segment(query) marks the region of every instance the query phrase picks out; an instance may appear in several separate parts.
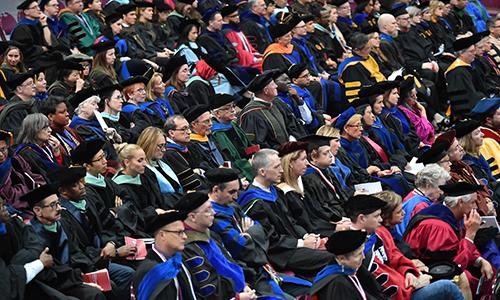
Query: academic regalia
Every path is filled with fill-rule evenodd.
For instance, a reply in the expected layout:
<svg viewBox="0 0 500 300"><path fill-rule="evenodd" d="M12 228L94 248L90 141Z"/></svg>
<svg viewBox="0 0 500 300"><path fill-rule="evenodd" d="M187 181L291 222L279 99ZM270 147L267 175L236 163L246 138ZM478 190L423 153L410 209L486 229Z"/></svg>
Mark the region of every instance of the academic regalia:
<svg viewBox="0 0 500 300"><path fill-rule="evenodd" d="M341 163L349 168L351 172L351 176L349 176L348 186L353 186L356 184L370 182L375 180L367 173L366 168L362 167L349 156L345 149L339 148L336 158L337 160L341 161Z"/></svg>
<svg viewBox="0 0 500 300"><path fill-rule="evenodd" d="M392 299L397 299L402 300L411 298L411 293L415 290L411 287L405 287L405 277L408 272L417 277L420 276L420 272L411 260L407 258L398 250L390 233L384 226L379 226L374 234L369 237L365 245L365 256L364 263L367 268L381 285L384 294Z"/></svg>
<svg viewBox="0 0 500 300"><path fill-rule="evenodd" d="M433 36L438 43L437 46L443 43L444 47L444 51L449 53L453 53L453 43L455 40L455 36L453 35L451 26L447 20L443 18L434 19L429 22L429 28L432 32Z"/></svg>
<svg viewBox="0 0 500 300"><path fill-rule="evenodd" d="M457 58L448 68L445 73L447 84L447 91L450 98L450 102L453 113L457 116L462 116L470 111L480 99L484 98L485 96L474 84L473 74L471 65L468 64Z"/></svg>
<svg viewBox="0 0 500 300"><path fill-rule="evenodd" d="M238 24L230 23L226 23L228 24L223 24L222 31L227 39L231 42L236 51L236 57L238 60L238 64L245 67L249 67L256 68L262 71L262 63L255 61L258 59L255 55L257 52L252 46L248 40L245 35L241 30Z"/></svg>
<svg viewBox="0 0 500 300"><path fill-rule="evenodd" d="M57 160L57 158L53 156L51 149L47 146L40 147L39 145L31 144L19 144L15 150L15 154L21 156L30 166L33 172L39 174L44 177L45 181L49 181L48 180L47 174L51 171L56 169L62 166L61 162Z"/></svg>
<svg viewBox="0 0 500 300"><path fill-rule="evenodd" d="M203 136L196 134L191 133L191 140L188 146L188 150L191 154L191 160L192 162L191 167L196 169L197 168L207 170L213 168L219 167L224 164L224 159L221 153L214 142L211 138L211 136Z"/></svg>
<svg viewBox="0 0 500 300"><path fill-rule="evenodd" d="M23 63L28 67L34 67L37 60L41 55L45 53L42 47L50 47L45 40L42 26L39 20L31 20L24 18L18 22L16 26L13 30L11 34L10 39L17 42L22 45L23 55L24 59ZM51 39L52 44L58 41L56 39L52 34Z"/></svg>
<svg viewBox="0 0 500 300"><path fill-rule="evenodd" d="M386 152L390 157L390 161L395 164L405 166L407 162L405 158L409 156L403 144L399 140L396 135L392 130L388 129L377 115L374 122L371 127L366 130L370 138L378 143Z"/></svg>
<svg viewBox="0 0 500 300"><path fill-rule="evenodd" d="M278 69L283 72L287 72L288 68L292 65L307 61L305 57L302 56L298 48L291 44L289 44L286 48L276 43L269 45L269 47L265 49L262 66L263 70L267 70Z"/></svg>
<svg viewBox="0 0 500 300"><path fill-rule="evenodd" d="M162 48L174 49L175 42L178 40L178 32L174 31L170 26L170 25L168 21L164 23L159 21L153 24L153 29L157 37L156 41L156 46Z"/></svg>
<svg viewBox="0 0 500 300"><path fill-rule="evenodd" d="M488 163L493 176L497 181L500 177L500 170L499 166L500 162L500 154L499 143L500 135L495 131L489 128L485 127L481 127L481 131L484 135L483 144L480 149L480 153L481 153Z"/></svg>
<svg viewBox="0 0 500 300"><path fill-rule="evenodd" d="M145 260L141 264L137 271L133 281L134 291L137 299L142 300L182 299L187 300L195 300L197 299L189 272L185 265L182 262L182 257L180 252L174 256L167 259L155 249L153 244L153 249L149 250ZM144 291L148 291L147 295Z"/></svg>
<svg viewBox="0 0 500 300"><path fill-rule="evenodd" d="M354 23L352 19L340 16L338 16L336 24L340 31L341 31L343 36L345 37L346 41L349 41L350 37L356 32L358 31L358 27L356 23Z"/></svg>
<svg viewBox="0 0 500 300"><path fill-rule="evenodd" d="M218 148L226 161L231 161L235 168L239 169L244 177L248 179L253 179L253 175L251 169L248 159L252 153L246 153L252 145L247 136L245 131L234 121L229 124L223 124L214 119L212 121L212 131L211 135Z"/></svg>
<svg viewBox="0 0 500 300"><path fill-rule="evenodd" d="M346 214L342 207L343 203L348 199L347 195L342 192L342 188L334 174L333 174L329 168L321 169L311 165L307 170L303 178L306 198L305 204L313 218L320 217L325 221L338 221Z"/></svg>
<svg viewBox="0 0 500 300"><path fill-rule="evenodd" d="M143 40L139 34L135 25L128 27L124 27L121 34L126 41L128 46L128 56L141 59L149 59L156 58L157 54L154 48L148 48L148 44Z"/></svg>
<svg viewBox="0 0 500 300"><path fill-rule="evenodd" d="M487 54L483 54L483 56L477 57L475 59L472 63L473 69L473 78L475 86L479 87L480 91L487 95L498 95L500 92L500 72L496 66L491 60Z"/></svg>
<svg viewBox="0 0 500 300"><path fill-rule="evenodd" d="M175 10L173 10L169 15L167 18L167 22L172 31L177 33L181 32L183 23L190 20L188 17L181 14Z"/></svg>
<svg viewBox="0 0 500 300"><path fill-rule="evenodd" d="M296 224L295 220L292 219L290 214L283 199L282 193L273 186L271 186L271 192L267 192L253 185L251 185L238 199L238 203L246 214L254 220L259 222L264 228L269 238L270 245L268 253L271 263L278 271L285 270L291 270L297 274L310 275L314 274L327 264L331 258L331 254L327 252L302 247L298 248L298 239L302 239L306 232L304 228Z"/></svg>
<svg viewBox="0 0 500 300"><path fill-rule="evenodd" d="M23 210L28 208L28 203L20 200L19 198L23 195L39 186L45 184L45 180L41 175L34 172L28 162L21 156L17 155L10 156L4 162L0 164L0 189L0 197L4 199L6 203L12 205L15 209Z"/></svg>
<svg viewBox="0 0 500 300"><path fill-rule="evenodd" d="M270 23L265 17L259 16L248 10L245 11L241 12L240 17L241 17L241 21L240 25L241 29L251 44L259 53L263 53L269 44L273 43L273 40L269 32Z"/></svg>
<svg viewBox="0 0 500 300"><path fill-rule="evenodd" d="M380 116L379 117L385 126L387 128L391 130L396 135L398 139L404 146L404 147L409 154L415 157L419 157L421 153L420 148L421 139L416 133L413 124L409 122L407 117L397 106L392 108L384 108Z"/></svg>
<svg viewBox="0 0 500 300"><path fill-rule="evenodd" d="M434 46L430 37L431 33L426 22L422 20L420 23L415 25L410 28L410 31L401 38L398 38L398 45L399 45L404 58L405 64L409 69L414 70L421 76L430 80L434 79L436 75L430 71L422 69L422 62L436 61L433 52L437 52L437 49L434 49Z"/></svg>
<svg viewBox="0 0 500 300"><path fill-rule="evenodd" d="M261 100L254 99L247 104L240 113L238 120L239 125L247 134L251 134L255 136L255 143L260 145L261 148L275 148L289 140L289 136L292 135L297 138L305 135L306 132L296 131L302 129L293 121L295 118L290 110L286 111L283 106L287 107L281 100L276 99L271 103ZM287 113L292 116L289 119Z"/></svg>
<svg viewBox="0 0 500 300"><path fill-rule="evenodd" d="M133 103L129 102L123 105L121 113L127 121L131 120L130 121L135 124L135 121L143 121L147 122L151 126L158 127L162 127L164 123L162 118L157 110L152 107L159 104L155 102L151 102L147 101L137 105Z"/></svg>
<svg viewBox="0 0 500 300"><path fill-rule="evenodd" d="M413 216L423 209L433 204L433 203L430 199L417 189L416 189L411 193L409 195L413 193L413 196L410 197L403 202L403 208L405 215L402 223L396 225L395 230L400 237L402 237L405 231L408 224Z"/></svg>
<svg viewBox="0 0 500 300"><path fill-rule="evenodd" d="M69 26L69 33L78 32L74 34L71 34L70 38L76 40L78 44L78 48L88 53L90 47L97 38L101 35L99 23L88 15L89 14L83 12L78 15L74 14L69 8L63 8L59 13L59 17L62 22Z"/></svg>
<svg viewBox="0 0 500 300"><path fill-rule="evenodd" d="M237 293L242 292L245 285L245 277L242 269L231 257L227 251L210 236L209 231L205 232L199 232L187 229L186 233L188 238L183 253L184 262L189 270L192 277L195 292L199 298L208 299L229 299L235 296Z"/></svg>
<svg viewBox="0 0 500 300"><path fill-rule="evenodd" d="M180 91L175 88L176 87L171 86L167 86L165 90L165 94L167 98L174 107L177 107L179 113L184 111L185 110L190 107L189 104L197 101L198 100L192 98L194 97L190 95L188 90L186 89Z"/></svg>
<svg viewBox="0 0 500 300"><path fill-rule="evenodd" d="M294 49L297 49L298 52L302 54L300 55L305 58L305 61L304 61L307 65L309 70L311 71L311 75L316 76L320 75L319 74L324 72L324 71L317 63L313 54L305 37L299 38L293 37L292 40L292 44L294 45Z"/></svg>
<svg viewBox="0 0 500 300"><path fill-rule="evenodd" d="M492 175L489 165L485 158L480 153L478 157L472 155L468 153L467 153L463 156L462 161L469 165L472 169L476 178L483 181L486 180L490 186L495 180Z"/></svg>
<svg viewBox="0 0 500 300"><path fill-rule="evenodd" d="M101 114L106 124L111 128L115 128L121 137L123 142L132 143L136 143L139 136L142 131L150 125L150 124L139 117L133 118L141 113L137 110L136 113L131 114L131 115L119 113L118 115L113 115L103 112ZM126 117L132 117L133 122ZM132 122L135 126L131 127Z"/></svg>
<svg viewBox="0 0 500 300"><path fill-rule="evenodd" d="M14 265L6 264L2 258L0 258L0 286L3 295L3 299L9 300L20 299L24 299L25 290L26 282L26 271L23 265Z"/></svg>
<svg viewBox="0 0 500 300"><path fill-rule="evenodd" d="M314 199L307 200L304 195L301 194L288 185L284 184L280 184L278 187L283 191L283 198L292 217L292 218L296 220L298 225L302 226L306 231L319 234L322 236L329 236L335 231L335 224L330 223L330 219L326 216L331 210L330 208L325 208L325 211L321 211L322 215L314 214L310 206L317 206L310 203L315 201L320 202L322 198L317 198L313 195L309 196ZM320 206L323 203L319 203Z"/></svg>
<svg viewBox="0 0 500 300"><path fill-rule="evenodd" d="M187 147L176 144L172 142L169 142L163 158L162 160L170 166L177 176L184 191L195 190L201 186L202 184L201 178L195 173L191 167L191 155Z"/></svg>
<svg viewBox="0 0 500 300"><path fill-rule="evenodd" d="M329 58L333 59L335 61L341 57L345 51L335 36L330 30L325 28L319 24L315 22L315 30L314 34L310 35L308 41L312 46L314 50L314 54L316 55L316 60L322 67L330 73L334 70L324 62Z"/></svg>
<svg viewBox="0 0 500 300"><path fill-rule="evenodd" d="M83 140L87 141L100 140L106 142L103 149L106 154L106 159L117 161L118 156L115 149L112 144L112 141L108 140L108 139L101 126L95 117L90 120L84 119L76 115L74 115L70 123L70 128L72 128Z"/></svg>
<svg viewBox="0 0 500 300"><path fill-rule="evenodd" d="M441 204L435 204L420 211L412 220L407 228L404 239L418 258L428 265L436 262L445 261L455 262L464 272L465 270L470 283L474 286L474 279L466 269L473 266L480 254L473 242L465 238L463 227L455 218L450 209ZM428 219L424 216L430 216Z"/></svg>
<svg viewBox="0 0 500 300"><path fill-rule="evenodd" d="M52 129L52 135L59 141L61 145L60 147L62 152L64 156L69 157L74 149L82 142L82 138L72 129L66 126L62 128L55 128L51 127Z"/></svg>
<svg viewBox="0 0 500 300"><path fill-rule="evenodd" d="M37 108L34 100L23 101L17 96L13 96L6 104L3 108L0 114L0 128L5 131L11 132L15 138L17 136L21 128L22 122L27 115L37 112Z"/></svg>
<svg viewBox="0 0 500 300"><path fill-rule="evenodd" d="M144 23L137 22L135 25L136 29L137 32L141 39L141 40L145 42L147 47L157 52L162 52L164 51L163 47L160 47L158 43L158 38L159 38L156 34L153 23L150 22Z"/></svg>
<svg viewBox="0 0 500 300"><path fill-rule="evenodd" d="M63 97L67 99L72 95L75 93L75 87L71 87L67 84L60 80L58 80L54 82L48 87L47 93L48 91L49 96L52 95ZM75 109L73 107L71 111Z"/></svg>
<svg viewBox="0 0 500 300"><path fill-rule="evenodd" d="M476 33L476 31L473 20L465 10L466 9L459 9L454 5L450 10L448 14L445 18L448 24L450 25L452 33L456 36L464 34L467 32Z"/></svg>

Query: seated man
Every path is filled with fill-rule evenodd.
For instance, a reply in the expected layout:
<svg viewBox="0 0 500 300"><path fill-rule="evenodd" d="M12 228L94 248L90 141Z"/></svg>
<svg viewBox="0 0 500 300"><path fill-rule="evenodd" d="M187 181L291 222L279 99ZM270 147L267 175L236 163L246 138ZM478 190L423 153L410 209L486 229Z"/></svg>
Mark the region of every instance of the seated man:
<svg viewBox="0 0 500 300"><path fill-rule="evenodd" d="M398 250L390 233L386 228L380 225L382 221L381 214L381 208L387 204L384 201L369 195L358 195L350 198L345 204L345 208L352 223L351 227L356 230L362 230L367 232L369 236L365 245L365 254L364 265L372 274L382 286L384 294L392 299L428 299L434 297L437 299L463 299L461 292L455 284L448 280L442 280L430 283L431 276L422 274L420 272L411 260L407 258Z"/></svg>
<svg viewBox="0 0 500 300"><path fill-rule="evenodd" d="M167 136L167 141L166 150L163 159L164 162L170 165L170 166L177 176L184 191L197 189L202 184L201 177L197 174L196 174L191 166L192 162L191 154L187 147L190 142L190 136L191 130L188 122L182 115L173 115L167 119L164 130Z"/></svg>
<svg viewBox="0 0 500 300"><path fill-rule="evenodd" d="M66 8L60 12L60 19L69 27L69 31L71 34L71 38L78 41L78 49L90 55L90 47L97 38L101 35L99 23L85 12L83 12L84 7L82 1L74 0L66 0Z"/></svg>
<svg viewBox="0 0 500 300"><path fill-rule="evenodd" d="M233 260L228 252L210 236L209 227L212 225L214 217L214 211L206 193L202 192L195 192L186 194L181 205L191 211L185 220L187 240L183 255L186 264L192 276L196 294L199 298L208 299L229 299L233 297L237 299L255 299L255 291L250 289L246 284L245 275L242 268Z"/></svg>
<svg viewBox="0 0 500 300"><path fill-rule="evenodd" d="M71 267L72 262L78 261L83 257L78 249L72 249L69 244L67 232L62 226L60 222L61 214L61 206L58 198L56 189L51 185L43 185L24 195L23 198L27 201L35 216L29 223L37 237L37 243L40 249L49 248L48 254L52 255L55 263L54 271L47 274L40 274L40 280L49 286L69 296L77 297L79 299L106 299L100 290L94 286L90 286L82 282L81 271ZM66 282L62 284L61 280Z"/></svg>
<svg viewBox="0 0 500 300"><path fill-rule="evenodd" d="M236 114L236 108L234 96L227 94L216 94L211 100L210 108L213 114L211 134L225 161L229 161L241 172L243 176L249 180L254 179L251 171L251 167L248 161L252 154L258 151L259 147L250 142L245 132L235 121L237 119Z"/></svg>
<svg viewBox="0 0 500 300"><path fill-rule="evenodd" d="M253 156L252 163L255 178L252 184L238 199L238 203L246 214L254 220L260 222L268 235L270 244L268 253L272 264L279 271L287 270L306 276L313 276L331 260L332 255L325 251L318 250L320 243L319 234L307 233L304 228L296 224L295 220L291 218L282 195L274 185L280 182L283 172L278 152L271 149L262 149Z"/></svg>
<svg viewBox="0 0 500 300"><path fill-rule="evenodd" d="M457 264L466 273L471 291L476 291L478 279L471 274L468 269L474 266L480 266L481 274L490 280L494 274L489 262L481 257L473 241L480 226L481 221L475 200L477 197L476 192L483 187L463 182L458 182L439 187L445 192L444 204L434 204L420 211L409 223L404 236L404 240L419 259L428 264L446 260ZM460 225L463 220L463 229Z"/></svg>
<svg viewBox="0 0 500 300"><path fill-rule="evenodd" d="M75 167L69 168L63 167L49 174L52 184L58 188L60 205L64 208L61 213L61 224L67 233L69 246L79 249L85 257L82 269L86 272L91 272L102 268L101 263L115 257L126 257L136 252L135 249L130 250L128 246L123 246L123 236L119 236L114 232L114 228L109 228L105 227L93 200L87 201L85 187L82 179L86 176L85 168L79 167ZM113 294L122 299L129 299L130 295L130 286L134 271L129 267L115 263L109 261L109 265L104 265L108 270L110 278L116 285L113 289ZM73 265L78 265L78 261L72 261Z"/></svg>
<svg viewBox="0 0 500 300"><path fill-rule="evenodd" d="M175 299L196 300L197 298L189 271L182 261L182 252L185 247L186 236L183 222L187 216L187 212L181 212L173 211L159 215L150 225L149 231L154 232L155 243L138 269L134 278L134 293L138 299Z"/></svg>
<svg viewBox="0 0 500 300"><path fill-rule="evenodd" d="M205 170L221 166L224 162L224 158L214 142L211 136L210 137L212 123L211 120L211 114L208 105L196 105L189 108L182 113L190 125L191 131L190 138L190 142L188 145L188 150L191 154L191 167L196 169L197 168Z"/></svg>

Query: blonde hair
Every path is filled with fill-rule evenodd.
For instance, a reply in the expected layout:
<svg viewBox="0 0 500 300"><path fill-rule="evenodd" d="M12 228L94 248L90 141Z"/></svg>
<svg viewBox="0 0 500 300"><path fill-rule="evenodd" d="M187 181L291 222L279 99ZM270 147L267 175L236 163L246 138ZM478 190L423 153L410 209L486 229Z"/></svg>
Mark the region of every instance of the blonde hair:
<svg viewBox="0 0 500 300"><path fill-rule="evenodd" d="M436 20L435 11L439 8L443 8L445 7L445 3L439 0L431 0L429 4L429 12L431 13L431 17L434 22L438 20Z"/></svg>
<svg viewBox="0 0 500 300"><path fill-rule="evenodd" d="M132 159L139 150L143 150L139 145L135 144L122 143L115 146L115 149L117 153L119 162L120 162L121 166L121 170L125 169L124 161L127 159Z"/></svg>
<svg viewBox="0 0 500 300"><path fill-rule="evenodd" d="M161 73L155 72L152 76L148 83L146 87L146 90L147 98L153 101L157 98L153 91L153 87L156 80L158 78L161 80L159 81L163 81L163 76Z"/></svg>
<svg viewBox="0 0 500 300"><path fill-rule="evenodd" d="M283 170L283 178L282 182L287 184L293 188L299 193L304 196L304 192L299 186L298 182L299 181L294 178L292 170L291 163L299 158L301 154L301 153L306 150L299 150L301 151L296 151L289 153L285 155L281 158L281 162Z"/></svg>
<svg viewBox="0 0 500 300"><path fill-rule="evenodd" d="M316 131L316 135L319 135L334 138L338 138L340 137L340 133L339 129L329 125L323 125Z"/></svg>
<svg viewBox="0 0 500 300"><path fill-rule="evenodd" d="M345 127L354 125L356 123L362 120L362 115L360 114L354 114L346 123L342 129L341 132L345 132Z"/></svg>
<svg viewBox="0 0 500 300"><path fill-rule="evenodd" d="M157 146L157 140L162 136L166 137L165 133L159 128L150 126L143 130L138 139L137 144L140 147L144 150L147 161L151 161Z"/></svg>
<svg viewBox="0 0 500 300"><path fill-rule="evenodd" d="M475 157L479 157L480 153L479 148L480 150L480 146L476 146L473 141L472 138L472 132L471 132L459 139L459 143L465 152Z"/></svg>
<svg viewBox="0 0 500 300"><path fill-rule="evenodd" d="M400 203L401 204L402 204L402 200L401 196L392 191L384 191L373 194L372 195L384 201L386 204L381 210L381 217L383 220L383 222L389 221L394 211Z"/></svg>

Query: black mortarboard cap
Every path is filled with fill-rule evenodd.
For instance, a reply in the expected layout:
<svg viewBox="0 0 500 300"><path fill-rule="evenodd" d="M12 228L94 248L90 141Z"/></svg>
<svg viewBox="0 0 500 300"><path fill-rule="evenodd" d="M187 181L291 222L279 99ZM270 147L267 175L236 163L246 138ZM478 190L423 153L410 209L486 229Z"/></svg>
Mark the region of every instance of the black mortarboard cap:
<svg viewBox="0 0 500 300"><path fill-rule="evenodd" d="M116 42L115 40L102 40L92 45L90 48L95 51L96 54L102 52L115 48Z"/></svg>
<svg viewBox="0 0 500 300"><path fill-rule="evenodd" d="M400 84L399 81L381 81L369 86L365 86L361 88L358 94L359 98L368 98L374 96L383 95L385 92L393 89L399 87Z"/></svg>
<svg viewBox="0 0 500 300"><path fill-rule="evenodd" d="M15 90L17 86L22 85L27 79L32 78L34 77L34 73L32 71L28 71L26 72L13 74L10 79L6 83L8 87L12 90Z"/></svg>
<svg viewBox="0 0 500 300"><path fill-rule="evenodd" d="M281 37L285 35L293 29L301 22L301 18L297 15L293 13L288 13L284 12L282 13L278 13L276 16L277 20L277 24L274 24L276 25L270 27L270 33L271 37L275 39L276 38Z"/></svg>
<svg viewBox="0 0 500 300"><path fill-rule="evenodd" d="M229 5L225 6L220 9L220 14L221 12L222 17L225 17L230 15L238 11L239 7L240 6L234 5Z"/></svg>
<svg viewBox="0 0 500 300"><path fill-rule="evenodd" d="M154 3L158 11L161 12L173 10L174 9L163 0L155 0Z"/></svg>
<svg viewBox="0 0 500 300"><path fill-rule="evenodd" d="M334 138L320 135L309 135L299 139L299 141L308 143L308 152L323 146L330 146L330 141Z"/></svg>
<svg viewBox="0 0 500 300"><path fill-rule="evenodd" d="M32 4L34 2L38 4L37 0L24 0L26 1L22 1L17 7L18 10L24 10L29 8L30 4Z"/></svg>
<svg viewBox="0 0 500 300"><path fill-rule="evenodd" d="M344 208L348 215L370 214L374 212L379 209L383 208L386 204L386 202L376 197L369 195L356 195L349 198L347 202L344 204Z"/></svg>
<svg viewBox="0 0 500 300"><path fill-rule="evenodd" d="M153 3L146 1L136 1L135 4L137 7L142 8L152 7L152 9L155 5Z"/></svg>
<svg viewBox="0 0 500 300"><path fill-rule="evenodd" d="M214 96L210 97L209 102L210 100L210 110L215 110L236 100L234 96L229 94L215 94Z"/></svg>
<svg viewBox="0 0 500 300"><path fill-rule="evenodd" d="M349 1L350 0L334 0L330 3L333 5L337 7L338 7Z"/></svg>
<svg viewBox="0 0 500 300"><path fill-rule="evenodd" d="M469 120L462 120L457 122L453 127L453 128L456 132L456 138L459 139L470 133L482 125L481 124L480 122L476 120L471 119Z"/></svg>
<svg viewBox="0 0 500 300"><path fill-rule="evenodd" d="M326 244L325 243L326 250L336 255L341 255L350 253L356 250L360 247L365 243L367 235L366 231L356 230L344 230L335 232L330 236Z"/></svg>
<svg viewBox="0 0 500 300"><path fill-rule="evenodd" d="M296 79L308 68L306 63L302 63L298 64L294 64L289 67L287 72L290 79Z"/></svg>
<svg viewBox="0 0 500 300"><path fill-rule="evenodd" d="M208 25L209 21L215 14L220 13L220 10L218 6L214 7L212 7L204 11L203 16L202 14L202 19L204 23Z"/></svg>
<svg viewBox="0 0 500 300"><path fill-rule="evenodd" d="M177 2L178 2L186 4L191 5L193 4L194 0L177 0Z"/></svg>
<svg viewBox="0 0 500 300"><path fill-rule="evenodd" d="M193 122L194 121L204 113L209 111L209 107L208 105L200 104L201 105L196 105L186 109L182 114L189 123Z"/></svg>
<svg viewBox="0 0 500 300"><path fill-rule="evenodd" d="M439 188L443 191L446 196L456 197L475 193L476 192L483 189L483 185L472 184L464 181L461 181L457 182L444 185L439 186Z"/></svg>
<svg viewBox="0 0 500 300"><path fill-rule="evenodd" d="M407 10L406 9L407 5L404 3L396 3L391 10L390 14L391 13L396 19L399 16L406 14L408 14Z"/></svg>
<svg viewBox="0 0 500 300"><path fill-rule="evenodd" d="M453 50L458 51L466 49L479 42L482 38L480 34L474 34L470 36L457 39L453 42Z"/></svg>
<svg viewBox="0 0 500 300"><path fill-rule="evenodd" d="M54 186L58 188L62 186L74 184L86 176L86 169L83 167L61 167L48 173L48 177L50 181Z"/></svg>
<svg viewBox="0 0 500 300"><path fill-rule="evenodd" d="M106 24L110 25L116 22L122 18L122 15L123 14L114 12L106 16L105 19Z"/></svg>
<svg viewBox="0 0 500 300"><path fill-rule="evenodd" d="M448 151L449 147L447 147L445 143L434 143L428 150L421 154L417 161L417 163L422 163L425 165L439 162L442 158L446 156Z"/></svg>
<svg viewBox="0 0 500 300"><path fill-rule="evenodd" d="M350 118L356 114L356 111L354 107L349 107L349 108L340 114L337 118L335 122L334 127L340 130L343 130L344 126L346 125Z"/></svg>
<svg viewBox="0 0 500 300"><path fill-rule="evenodd" d="M174 72L176 70L185 64L187 64L187 60L185 56L183 55L173 55L168 61L168 62L161 67L163 76L163 80L168 81Z"/></svg>
<svg viewBox="0 0 500 300"><path fill-rule="evenodd" d="M277 150L279 154L280 158L290 153L303 150L307 152L308 148L308 143L303 141L290 141L292 142L287 142L280 145Z"/></svg>
<svg viewBox="0 0 500 300"><path fill-rule="evenodd" d="M27 202L30 208L32 208L39 203L48 197L52 195L57 194L57 189L51 184L46 184L38 187L25 194L20 197L20 201Z"/></svg>
<svg viewBox="0 0 500 300"><path fill-rule="evenodd" d="M208 181L211 183L217 184L230 182L239 179L239 173L237 170L230 168L213 168L208 170L204 173L204 174Z"/></svg>
<svg viewBox="0 0 500 300"><path fill-rule="evenodd" d="M65 59L58 64L58 67L59 69L74 70L82 71L83 70L83 66L78 62L75 61L71 59Z"/></svg>
<svg viewBox="0 0 500 300"><path fill-rule="evenodd" d="M103 101L103 97L107 94L112 91L118 90L121 91L122 89L121 85L119 84L109 84L98 89L97 92L98 94L101 98Z"/></svg>
<svg viewBox="0 0 500 300"><path fill-rule="evenodd" d="M71 160L73 164L82 165L86 163L91 163L94 156L102 149L104 145L104 141L98 140L93 140L88 142L84 141L74 149L71 153Z"/></svg>
<svg viewBox="0 0 500 300"><path fill-rule="evenodd" d="M208 197L208 193L205 191L196 191L192 192L188 192L184 195L175 208L176 209L181 212L189 213L190 212L195 210L205 203L209 198Z"/></svg>
<svg viewBox="0 0 500 300"><path fill-rule="evenodd" d="M271 81L275 79L280 75L283 73L279 70L275 69L270 69L272 70L267 70L260 74L254 77L248 86L248 90L254 93L258 92L265 88Z"/></svg>
<svg viewBox="0 0 500 300"><path fill-rule="evenodd" d="M158 215L154 218L147 228L148 233L149 232L154 233L163 227L174 222L179 221L184 221L187 217L187 212L171 211L166 213Z"/></svg>
<svg viewBox="0 0 500 300"><path fill-rule="evenodd" d="M133 11L138 7L134 4L123 4L125 5L121 5L117 8L116 9L117 12L122 14L123 15L127 14L132 11Z"/></svg>
<svg viewBox="0 0 500 300"><path fill-rule="evenodd" d="M75 108L82 102L93 96L97 95L97 91L92 87L88 87L88 88L83 89L76 93L72 95L68 98L68 102Z"/></svg>
<svg viewBox="0 0 500 300"><path fill-rule="evenodd" d="M301 16L301 20L305 23L307 23L311 21L313 21L317 18L314 15L308 14L306 15Z"/></svg>
<svg viewBox="0 0 500 300"><path fill-rule="evenodd" d="M415 89L415 80L413 76L408 76L406 79L401 82L400 89L400 95L407 95L414 87Z"/></svg>
<svg viewBox="0 0 500 300"><path fill-rule="evenodd" d="M149 81L146 77L142 76L133 76L119 83L124 88L133 84L140 83L144 83L142 84L147 85Z"/></svg>

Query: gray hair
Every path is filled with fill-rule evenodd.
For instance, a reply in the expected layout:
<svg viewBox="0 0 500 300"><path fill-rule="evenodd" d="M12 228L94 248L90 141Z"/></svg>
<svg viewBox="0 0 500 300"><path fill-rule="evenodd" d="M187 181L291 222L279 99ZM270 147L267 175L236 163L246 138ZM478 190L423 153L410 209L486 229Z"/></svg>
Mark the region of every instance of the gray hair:
<svg viewBox="0 0 500 300"><path fill-rule="evenodd" d="M276 155L280 154L276 150L272 149L262 149L253 155L251 162L252 167L252 171L255 176L257 176L260 169L265 169L269 167L270 163L269 157L272 155Z"/></svg>
<svg viewBox="0 0 500 300"><path fill-rule="evenodd" d="M448 181L451 177L447 171L437 164L428 164L421 170L416 174L415 185L417 187L425 188L430 187L437 187L440 183L440 181Z"/></svg>
<svg viewBox="0 0 500 300"><path fill-rule="evenodd" d="M26 143L31 143L35 144L38 143L36 136L43 129L49 127L49 121L47 117L43 114L39 113L35 113L27 116L23 120L19 134L17 137L17 144Z"/></svg>
<svg viewBox="0 0 500 300"><path fill-rule="evenodd" d="M76 115L79 115L83 106L88 103L93 102L91 101L96 101L96 103L99 103L101 100L99 96L94 95L79 103L79 104L77 108L75 108L75 111L74 111Z"/></svg>
<svg viewBox="0 0 500 300"><path fill-rule="evenodd" d="M422 12L423 11L419 8L414 6L410 6L406 8L406 10L410 16L410 17L414 17L420 15Z"/></svg>
<svg viewBox="0 0 500 300"><path fill-rule="evenodd" d="M380 14L377 24L380 31L388 22L394 18L395 19L393 15L391 14L385 13L381 15Z"/></svg>
<svg viewBox="0 0 500 300"><path fill-rule="evenodd" d="M249 0L247 4L247 6L250 10L251 9L256 5L257 5L258 0Z"/></svg>
<svg viewBox="0 0 500 300"><path fill-rule="evenodd" d="M455 207L458 203L459 200L461 200L466 203L470 202L473 198L473 194L466 194L468 195L457 196L451 197L453 196L446 196L443 201L444 201L444 203L447 207L451 208Z"/></svg>

